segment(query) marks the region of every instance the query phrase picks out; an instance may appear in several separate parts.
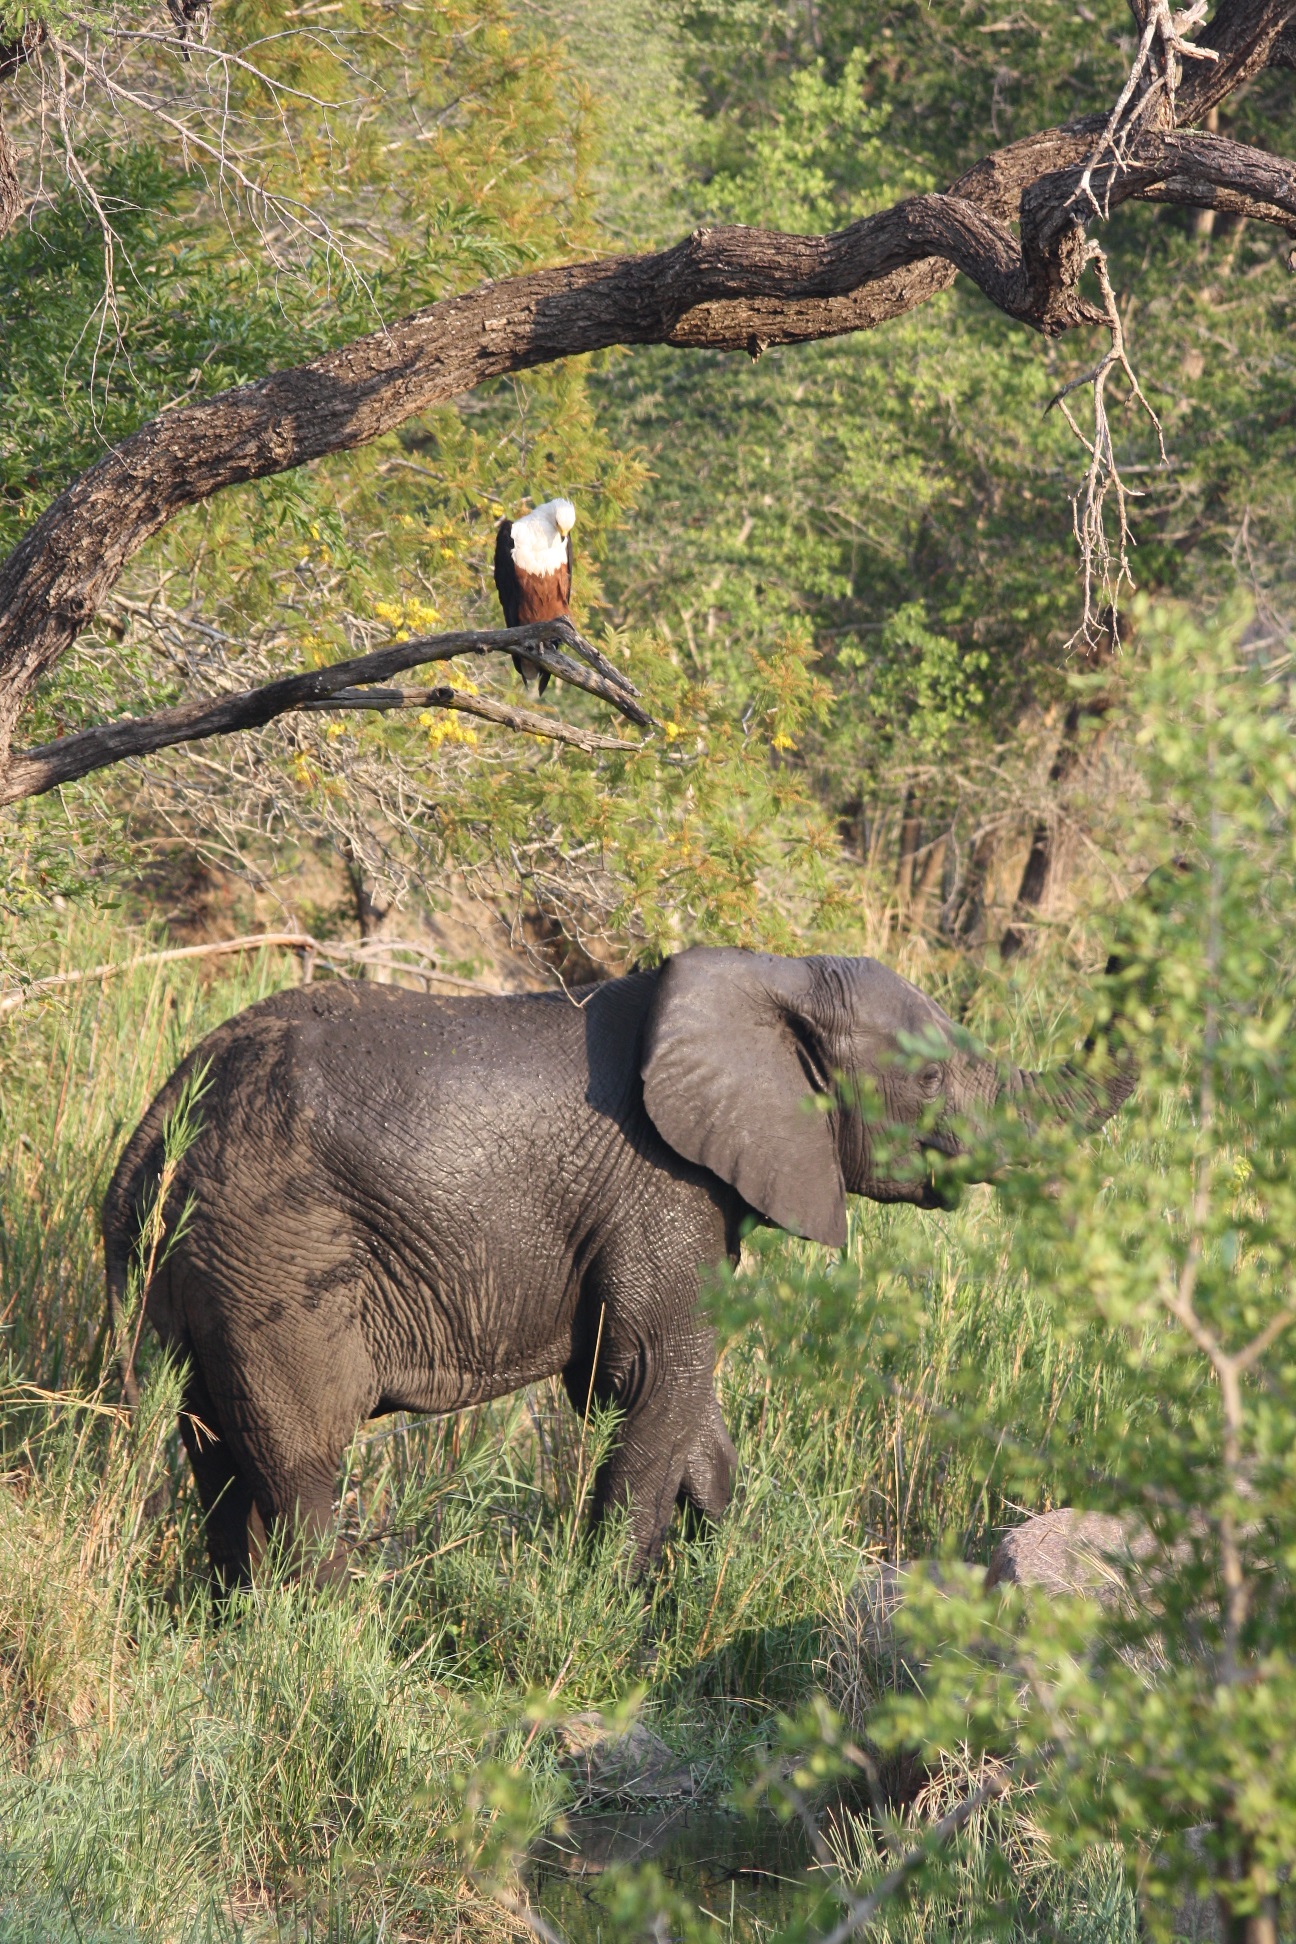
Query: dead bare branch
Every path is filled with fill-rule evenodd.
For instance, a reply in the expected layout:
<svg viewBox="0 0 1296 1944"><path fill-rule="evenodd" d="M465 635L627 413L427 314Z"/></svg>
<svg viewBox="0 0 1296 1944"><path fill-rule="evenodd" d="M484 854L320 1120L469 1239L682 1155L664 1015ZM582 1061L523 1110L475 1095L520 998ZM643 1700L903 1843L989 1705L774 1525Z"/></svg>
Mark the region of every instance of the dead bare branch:
<svg viewBox="0 0 1296 1944"><path fill-rule="evenodd" d="M509 728L516 732L569 745L591 753L598 751L636 752L646 746L581 729L550 716L512 707L482 696L474 696L448 686L429 688L386 688L343 690L324 700L308 702L299 706L309 710L366 710L383 712L408 708L452 710Z"/></svg>
<svg viewBox="0 0 1296 1944"><path fill-rule="evenodd" d="M601 698L641 728L655 727L652 717L637 704L635 687L564 619L512 629L466 631L417 638L217 699L202 698L149 716L102 724L15 755L0 785L0 803L38 795L96 770L168 747L258 728L294 709L337 705L334 699L347 690L383 682L408 668L465 655L525 651L527 658L551 675ZM508 709L481 701L478 708L467 710L507 724ZM424 705L465 708L474 698L449 690L455 700ZM561 640L583 657L583 664L554 645ZM543 732L529 722L510 723L529 735ZM553 719L537 716L532 719L549 733Z"/></svg>
<svg viewBox="0 0 1296 1944"><path fill-rule="evenodd" d="M1218 50L1187 41L1183 35L1206 18L1208 0L1194 0L1186 10L1172 15L1167 0L1152 0L1129 74L1081 176L1076 198L1087 204L1093 215L1106 219L1110 213L1110 188L1101 205L1093 192L1093 172L1110 154L1119 170L1125 168L1129 143L1160 103L1173 123L1175 111L1176 59L1193 59L1215 64L1220 58Z"/></svg>
<svg viewBox="0 0 1296 1944"><path fill-rule="evenodd" d="M1124 377L1129 387L1124 406L1139 405L1155 430L1161 466L1169 466L1160 419L1144 394L1128 358L1122 320L1103 251L1091 240L1086 249L1099 283L1109 335L1108 347L1093 369L1061 388L1046 409L1057 407L1090 457L1083 482L1072 499L1073 527L1082 563L1083 607L1081 623L1068 646L1080 641L1091 646L1116 629L1121 589L1135 586L1128 559L1132 541L1127 502L1141 493L1124 482L1116 456L1106 398L1107 385L1114 372ZM1078 423L1067 401L1069 396L1084 387L1092 398L1093 434L1089 437ZM1116 533L1114 549L1107 530L1106 507L1110 498L1116 507Z"/></svg>

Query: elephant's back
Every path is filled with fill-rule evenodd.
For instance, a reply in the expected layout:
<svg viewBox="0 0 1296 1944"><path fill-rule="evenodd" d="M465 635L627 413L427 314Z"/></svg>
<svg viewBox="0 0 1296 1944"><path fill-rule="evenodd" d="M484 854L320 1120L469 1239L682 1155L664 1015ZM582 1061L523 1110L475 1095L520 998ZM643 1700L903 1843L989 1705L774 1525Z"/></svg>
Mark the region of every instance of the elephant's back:
<svg viewBox="0 0 1296 1944"><path fill-rule="evenodd" d="M104 1201L104 1233L129 1249L148 1189L161 1172L164 1127L191 1076L200 1076L196 1135L180 1173L203 1201L213 1201L226 1183L245 1188L250 1173L332 1175L340 1189L367 1178L372 1186L395 1175L412 1191L434 1171L438 1179L526 1167L534 1145L570 1137L585 1108L632 1110L637 1076L638 1026L653 978L634 974L574 997L566 993L441 997L397 987L338 981L286 989L257 1002L217 1027L188 1055L159 1092L123 1153Z"/></svg>

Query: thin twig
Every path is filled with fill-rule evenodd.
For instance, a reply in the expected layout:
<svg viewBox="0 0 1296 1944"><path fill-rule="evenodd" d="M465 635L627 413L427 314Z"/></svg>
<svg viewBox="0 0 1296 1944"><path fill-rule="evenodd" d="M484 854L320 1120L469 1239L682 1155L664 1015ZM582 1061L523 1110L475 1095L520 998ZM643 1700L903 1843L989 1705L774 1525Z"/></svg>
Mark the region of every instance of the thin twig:
<svg viewBox="0 0 1296 1944"><path fill-rule="evenodd" d="M328 698L304 703L303 708L316 711L351 710L387 712L407 708L440 709L464 713L528 735L569 745L591 753L598 751L638 752L648 746L646 742L633 742L588 731L549 716L517 708L443 685L433 688L376 688L365 690L343 690Z"/></svg>
<svg viewBox="0 0 1296 1944"><path fill-rule="evenodd" d="M1093 172L1110 152L1115 165L1113 176L1125 169L1128 143L1159 97L1164 96L1172 123L1174 118L1176 78L1175 57L1217 62L1219 51L1189 43L1182 35L1205 20L1209 0L1196 0L1179 14L1172 14L1167 0L1153 0L1137 52L1124 85L1084 169L1073 200L1088 202L1092 214L1106 220L1110 214L1110 183L1101 206L1092 189ZM1123 121L1127 108L1140 82L1145 82L1144 90L1132 113ZM1149 76L1151 68L1159 65L1159 72Z"/></svg>
<svg viewBox="0 0 1296 1944"><path fill-rule="evenodd" d="M373 292L327 219L305 201L270 190L255 180L234 160L224 141L213 143L157 103L124 86L110 75L102 59L95 63L88 54L82 55L69 43L51 41L61 61L66 56L76 62L88 80L92 72L112 103L125 103L145 115L151 115L180 138L183 148L207 156L215 165L221 182L228 180L241 189L251 207L260 207L264 216L274 216L292 232L302 234L333 252L373 302ZM278 261L268 230L261 228L262 241L272 262Z"/></svg>
<svg viewBox="0 0 1296 1944"><path fill-rule="evenodd" d="M492 993L492 988L427 965L412 964L390 957L391 953L402 951L424 954L424 948L405 941L375 940L389 956L379 957L371 945L324 941L302 932L262 932L210 943L158 950L128 960L105 963L92 968L53 975L33 981L16 990L0 992L0 1017L18 1009L34 996L80 983L106 979L144 966L273 949L287 949L341 962L356 962L407 972L422 979L439 981L469 991Z"/></svg>

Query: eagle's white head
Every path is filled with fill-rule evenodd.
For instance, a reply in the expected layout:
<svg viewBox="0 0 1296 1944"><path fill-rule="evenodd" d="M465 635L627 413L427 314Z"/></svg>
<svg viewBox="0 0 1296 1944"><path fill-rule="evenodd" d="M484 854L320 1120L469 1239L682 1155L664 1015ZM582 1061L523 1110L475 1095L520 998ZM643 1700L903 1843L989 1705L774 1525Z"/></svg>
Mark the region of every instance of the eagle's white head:
<svg viewBox="0 0 1296 1944"><path fill-rule="evenodd" d="M576 508L567 498L557 498L543 503L524 516L512 521L513 560L517 568L526 573L546 575L560 571L567 562L567 538L576 521Z"/></svg>
<svg viewBox="0 0 1296 1944"><path fill-rule="evenodd" d="M576 523L576 510L572 502L563 496L543 503L528 517L538 524L542 521L551 526L560 538L565 539Z"/></svg>

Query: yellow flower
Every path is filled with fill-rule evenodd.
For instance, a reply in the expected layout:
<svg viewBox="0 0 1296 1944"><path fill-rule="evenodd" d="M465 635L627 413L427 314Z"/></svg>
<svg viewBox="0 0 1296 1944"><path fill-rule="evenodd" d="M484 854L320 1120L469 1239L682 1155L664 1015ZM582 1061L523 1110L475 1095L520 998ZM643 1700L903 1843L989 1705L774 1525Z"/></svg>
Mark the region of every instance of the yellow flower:
<svg viewBox="0 0 1296 1944"><path fill-rule="evenodd" d="M472 729L461 725L451 712L434 719L426 712L420 719L421 726L426 723L429 747L435 749L448 743L470 746L477 746L478 734Z"/></svg>
<svg viewBox="0 0 1296 1944"><path fill-rule="evenodd" d="M771 747L777 750L785 750L793 748L793 739L781 731L771 738Z"/></svg>
<svg viewBox="0 0 1296 1944"><path fill-rule="evenodd" d="M668 742L674 742L682 732L679 724L673 721L667 721L664 725L664 731Z"/></svg>
<svg viewBox="0 0 1296 1944"><path fill-rule="evenodd" d="M334 741L345 733L344 724L339 721L329 722L325 732L327 738Z"/></svg>

